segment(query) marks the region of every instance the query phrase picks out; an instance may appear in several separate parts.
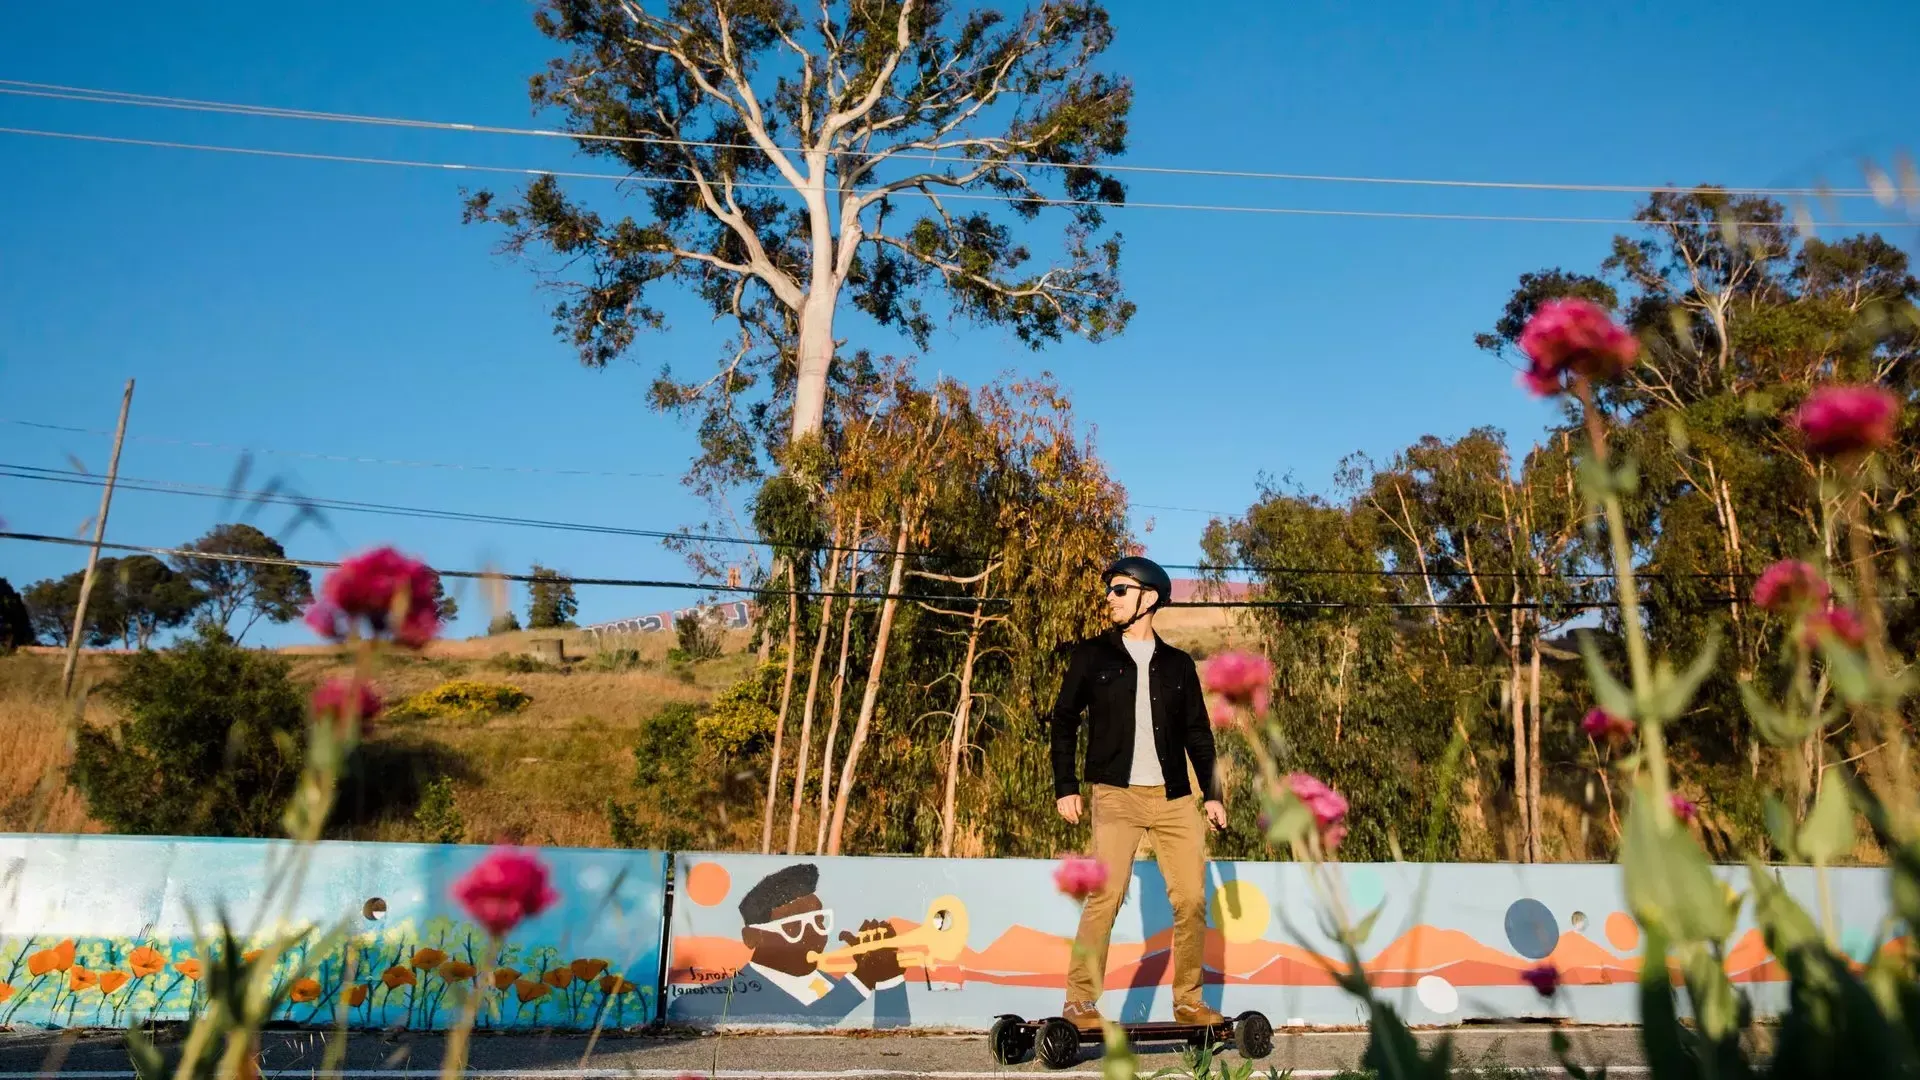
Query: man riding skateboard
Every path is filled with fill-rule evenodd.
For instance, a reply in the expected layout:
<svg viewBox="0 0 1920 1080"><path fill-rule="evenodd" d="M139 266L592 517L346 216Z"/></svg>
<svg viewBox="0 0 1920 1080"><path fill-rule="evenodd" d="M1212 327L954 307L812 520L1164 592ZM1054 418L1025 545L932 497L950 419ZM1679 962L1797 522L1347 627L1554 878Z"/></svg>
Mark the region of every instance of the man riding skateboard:
<svg viewBox="0 0 1920 1080"><path fill-rule="evenodd" d="M1144 557L1130 556L1115 561L1103 575L1111 629L1074 646L1050 720L1052 764L1058 813L1076 825L1085 810L1076 769L1077 734L1085 713L1088 730L1085 778L1091 789L1092 856L1108 869L1105 884L1085 901L1069 972L1064 1018L1084 1032L1098 1031L1102 1023L1097 1003L1103 987L1111 930L1131 877L1131 868L1142 836L1151 835L1174 915L1173 1014L1176 1024L1215 1025L1225 1018L1202 1001L1206 824L1222 830L1227 820L1214 772L1215 746L1197 667L1189 655L1161 640L1153 629L1153 613L1171 599L1171 580L1162 568ZM1205 805L1199 809L1186 770L1191 761Z"/></svg>

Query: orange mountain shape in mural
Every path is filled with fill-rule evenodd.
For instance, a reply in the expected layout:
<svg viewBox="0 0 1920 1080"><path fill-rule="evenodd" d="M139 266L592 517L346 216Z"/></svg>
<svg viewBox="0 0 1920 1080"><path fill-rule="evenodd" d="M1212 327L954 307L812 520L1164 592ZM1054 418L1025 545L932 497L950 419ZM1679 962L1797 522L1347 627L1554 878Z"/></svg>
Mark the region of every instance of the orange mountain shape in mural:
<svg viewBox="0 0 1920 1080"><path fill-rule="evenodd" d="M1071 939L1015 925L997 938L982 951L966 950L960 958L960 965L972 972L1014 974L1039 974L1065 971L1072 949Z"/></svg>
<svg viewBox="0 0 1920 1080"><path fill-rule="evenodd" d="M698 975L712 976L716 973L736 971L750 959L750 951L739 939L714 936L675 936L672 941L669 980L682 983L698 981Z"/></svg>
<svg viewBox="0 0 1920 1080"><path fill-rule="evenodd" d="M1383 948L1363 965L1369 974L1437 972L1441 968L1464 963L1471 963L1517 972L1533 965L1529 961L1483 944L1465 932L1422 925L1413 928Z"/></svg>
<svg viewBox="0 0 1920 1080"><path fill-rule="evenodd" d="M1758 929L1750 929L1739 938L1727 952L1724 966L1733 982L1759 982L1784 980L1786 974L1773 959L1765 944L1764 937Z"/></svg>

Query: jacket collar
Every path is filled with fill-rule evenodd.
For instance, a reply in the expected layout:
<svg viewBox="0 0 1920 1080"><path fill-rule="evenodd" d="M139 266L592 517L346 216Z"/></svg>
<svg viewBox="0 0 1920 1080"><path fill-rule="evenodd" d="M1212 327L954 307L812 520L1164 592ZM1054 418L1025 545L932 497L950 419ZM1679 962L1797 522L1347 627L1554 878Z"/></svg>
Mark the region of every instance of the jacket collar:
<svg viewBox="0 0 1920 1080"><path fill-rule="evenodd" d="M1110 627L1098 636L1110 649L1123 654L1127 652L1122 632L1118 627ZM1167 648L1167 643L1161 638L1156 629L1154 636L1156 651Z"/></svg>

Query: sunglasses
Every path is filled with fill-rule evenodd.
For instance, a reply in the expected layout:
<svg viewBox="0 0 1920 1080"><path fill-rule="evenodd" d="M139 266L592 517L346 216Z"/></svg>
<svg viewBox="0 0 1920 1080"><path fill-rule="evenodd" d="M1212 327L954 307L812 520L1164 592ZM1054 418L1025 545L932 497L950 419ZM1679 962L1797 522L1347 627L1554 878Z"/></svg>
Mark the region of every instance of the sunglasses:
<svg viewBox="0 0 1920 1080"><path fill-rule="evenodd" d="M1145 588L1137 584L1125 583L1116 583L1108 586L1107 591L1108 595L1123 598L1133 592L1145 592Z"/></svg>
<svg viewBox="0 0 1920 1080"><path fill-rule="evenodd" d="M822 935L829 933L833 922L833 914L830 908L804 913L769 922L749 924L749 928L778 934L788 943L796 943L800 941L809 927Z"/></svg>

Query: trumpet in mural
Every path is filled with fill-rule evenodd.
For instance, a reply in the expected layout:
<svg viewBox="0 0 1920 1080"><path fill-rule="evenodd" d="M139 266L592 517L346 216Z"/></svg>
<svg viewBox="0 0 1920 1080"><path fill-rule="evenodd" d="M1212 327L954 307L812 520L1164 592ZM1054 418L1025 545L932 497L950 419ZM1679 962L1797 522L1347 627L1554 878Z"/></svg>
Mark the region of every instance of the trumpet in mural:
<svg viewBox="0 0 1920 1080"><path fill-rule="evenodd" d="M890 926L867 928L856 935L854 943L823 952L809 951L807 959L822 971L845 975L855 970L857 957L881 950L893 950L901 967L931 968L958 960L966 948L968 928L967 910L960 898L949 894L936 899L930 904L925 921L903 934L895 934Z"/></svg>

